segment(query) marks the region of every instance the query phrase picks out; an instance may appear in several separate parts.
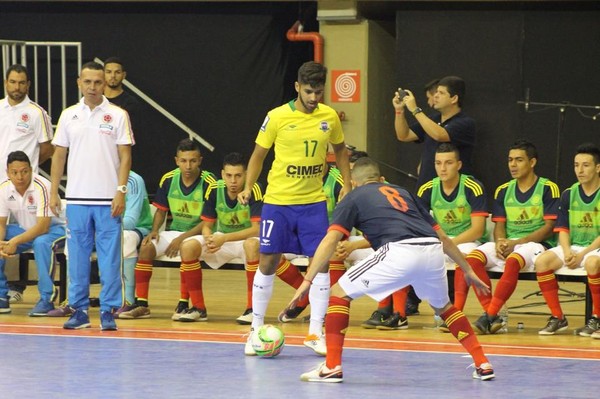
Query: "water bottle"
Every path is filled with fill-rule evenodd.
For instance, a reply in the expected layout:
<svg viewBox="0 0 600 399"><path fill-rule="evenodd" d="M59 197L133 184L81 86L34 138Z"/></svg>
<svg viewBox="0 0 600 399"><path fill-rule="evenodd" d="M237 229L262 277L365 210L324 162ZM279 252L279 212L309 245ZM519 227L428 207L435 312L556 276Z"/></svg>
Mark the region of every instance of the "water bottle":
<svg viewBox="0 0 600 399"><path fill-rule="evenodd" d="M506 333L508 332L508 328L509 314L508 308L505 304L500 311L498 315L501 319L503 324L502 328L497 332L499 333Z"/></svg>

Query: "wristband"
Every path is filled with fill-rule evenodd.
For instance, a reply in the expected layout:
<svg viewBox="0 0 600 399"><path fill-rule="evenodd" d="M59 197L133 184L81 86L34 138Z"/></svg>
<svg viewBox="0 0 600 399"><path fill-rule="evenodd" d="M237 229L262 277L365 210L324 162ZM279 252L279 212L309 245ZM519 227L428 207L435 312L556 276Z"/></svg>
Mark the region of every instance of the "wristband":
<svg viewBox="0 0 600 399"><path fill-rule="evenodd" d="M400 115L404 113L401 111L396 111L395 113L396 115Z"/></svg>

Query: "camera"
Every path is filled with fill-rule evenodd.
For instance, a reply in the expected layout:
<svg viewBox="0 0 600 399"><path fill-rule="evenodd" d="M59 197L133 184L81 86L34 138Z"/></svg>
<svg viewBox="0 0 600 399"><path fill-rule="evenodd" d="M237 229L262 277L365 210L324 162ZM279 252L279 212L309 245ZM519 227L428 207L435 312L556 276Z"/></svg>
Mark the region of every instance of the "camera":
<svg viewBox="0 0 600 399"><path fill-rule="evenodd" d="M399 99L401 102L405 96L406 97L409 94L406 91L400 88L398 89Z"/></svg>

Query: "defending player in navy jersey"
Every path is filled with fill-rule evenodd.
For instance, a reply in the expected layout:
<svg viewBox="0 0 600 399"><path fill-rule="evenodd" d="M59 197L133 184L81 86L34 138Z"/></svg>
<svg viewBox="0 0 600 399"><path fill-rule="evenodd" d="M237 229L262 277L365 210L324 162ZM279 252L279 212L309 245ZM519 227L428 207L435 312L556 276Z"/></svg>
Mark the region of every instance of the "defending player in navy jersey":
<svg viewBox="0 0 600 399"><path fill-rule="evenodd" d="M355 188L336 207L328 232L319 245L303 282L288 306L292 308L309 289L315 275L326 268L338 242L349 235L353 227L359 229L369 241L375 252L348 271L332 288L326 318L327 353L326 361L314 370L301 375L301 380L312 382L343 382L342 363L342 351L345 335L349 325L349 307L352 300L367 294L377 301L410 284L421 298L428 300L434 311L444 319L452 333L472 356L475 364L474 378L485 380L494 379L494 372L466 317L450 303L447 291L447 281L444 263L444 253L448 254L464 271L465 275L476 290L489 291L488 287L476 276L454 243L439 227L429 214L406 189L390 184L383 184L378 165L370 158L361 158L356 162L352 171L352 183Z"/></svg>

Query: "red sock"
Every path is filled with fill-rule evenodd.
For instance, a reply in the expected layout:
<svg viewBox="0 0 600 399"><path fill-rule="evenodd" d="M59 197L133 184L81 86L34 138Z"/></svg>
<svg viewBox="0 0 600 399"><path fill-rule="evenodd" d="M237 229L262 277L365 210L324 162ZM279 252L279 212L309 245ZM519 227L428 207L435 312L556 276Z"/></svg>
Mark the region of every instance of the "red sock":
<svg viewBox="0 0 600 399"><path fill-rule="evenodd" d="M559 287L554 271L550 270L545 272L537 273L536 274L537 281L543 296L551 312L552 316L562 319L564 315L560 304L558 292L559 292Z"/></svg>
<svg viewBox="0 0 600 399"><path fill-rule="evenodd" d="M189 299L189 291L188 291L185 279L186 275L181 265L180 266L180 301L188 301Z"/></svg>
<svg viewBox="0 0 600 399"><path fill-rule="evenodd" d="M330 297L327 312L325 319L326 345L327 345L326 366L330 369L342 364L342 353L345 336L349 323L349 312L350 302L344 299L337 297Z"/></svg>
<svg viewBox="0 0 600 399"><path fill-rule="evenodd" d="M304 279L303 275L300 272L297 267L287 260L283 259L279 264L276 270L276 275L282 280L289 285L296 289L301 285Z"/></svg>
<svg viewBox="0 0 600 399"><path fill-rule="evenodd" d="M134 270L136 289L136 299L143 301L148 301L149 289L149 284L152 274L152 260L138 260L135 266Z"/></svg>
<svg viewBox="0 0 600 399"><path fill-rule="evenodd" d="M200 262L196 259L195 261L185 262L185 261L181 263L181 267L185 275L185 281L193 306L199 309L206 309L206 306L204 302L202 287L202 271Z"/></svg>
<svg viewBox="0 0 600 399"><path fill-rule="evenodd" d="M389 296L381 300L378 304L378 310L389 308L391 309L392 305L392 295Z"/></svg>
<svg viewBox="0 0 600 399"><path fill-rule="evenodd" d="M440 315L443 320L444 320L450 331L454 336L468 352L472 357L477 367L483 363L489 362L484 353L482 348L468 320L462 312L453 306L451 306L447 311Z"/></svg>
<svg viewBox="0 0 600 399"><path fill-rule="evenodd" d="M288 260L282 259L278 266L276 270L276 275L282 280L289 285L296 289L303 283L304 277L297 267ZM309 302L309 295L305 295L303 298L298 301L297 306L300 307L306 307Z"/></svg>
<svg viewBox="0 0 600 399"><path fill-rule="evenodd" d="M487 264L487 259L484 253L478 250L474 250L469 254L467 255L466 260L471 266L477 276L487 285L491 288L491 281L485 269L485 265ZM484 294L479 292L475 290L476 295L478 299L484 310L488 311L487 310L492 298L492 293Z"/></svg>
<svg viewBox="0 0 600 399"><path fill-rule="evenodd" d="M341 277L346 271L346 269L345 265L343 261L335 260L330 260L329 266L330 280L330 285L331 287L336 284Z"/></svg>
<svg viewBox="0 0 600 399"><path fill-rule="evenodd" d="M253 283L254 277L258 268L259 262L257 259L252 261L247 261L245 266L247 283L247 302L246 309L252 308L252 297Z"/></svg>
<svg viewBox="0 0 600 399"><path fill-rule="evenodd" d="M298 301L296 306L298 307L305 308L308 306L309 302L309 295L307 294Z"/></svg>
<svg viewBox="0 0 600 399"><path fill-rule="evenodd" d="M525 261L519 254L513 253L506 259L504 271L498 282L492 299L487 309L488 316L496 316L502 307L510 297L514 291L518 282L519 273L521 268L525 266Z"/></svg>
<svg viewBox="0 0 600 399"><path fill-rule="evenodd" d="M464 274L461 268L457 266L455 271L454 278L454 306L458 309L462 311L464 308L468 295L469 287L465 279Z"/></svg>
<svg viewBox="0 0 600 399"><path fill-rule="evenodd" d="M588 284L592 298L592 306L593 304L592 312L596 317L600 316L600 273L598 274L588 274Z"/></svg>
<svg viewBox="0 0 600 399"><path fill-rule="evenodd" d="M408 286L396 291L392 295L393 309L394 313L399 313L401 317L406 317L406 302L408 293L411 286Z"/></svg>

